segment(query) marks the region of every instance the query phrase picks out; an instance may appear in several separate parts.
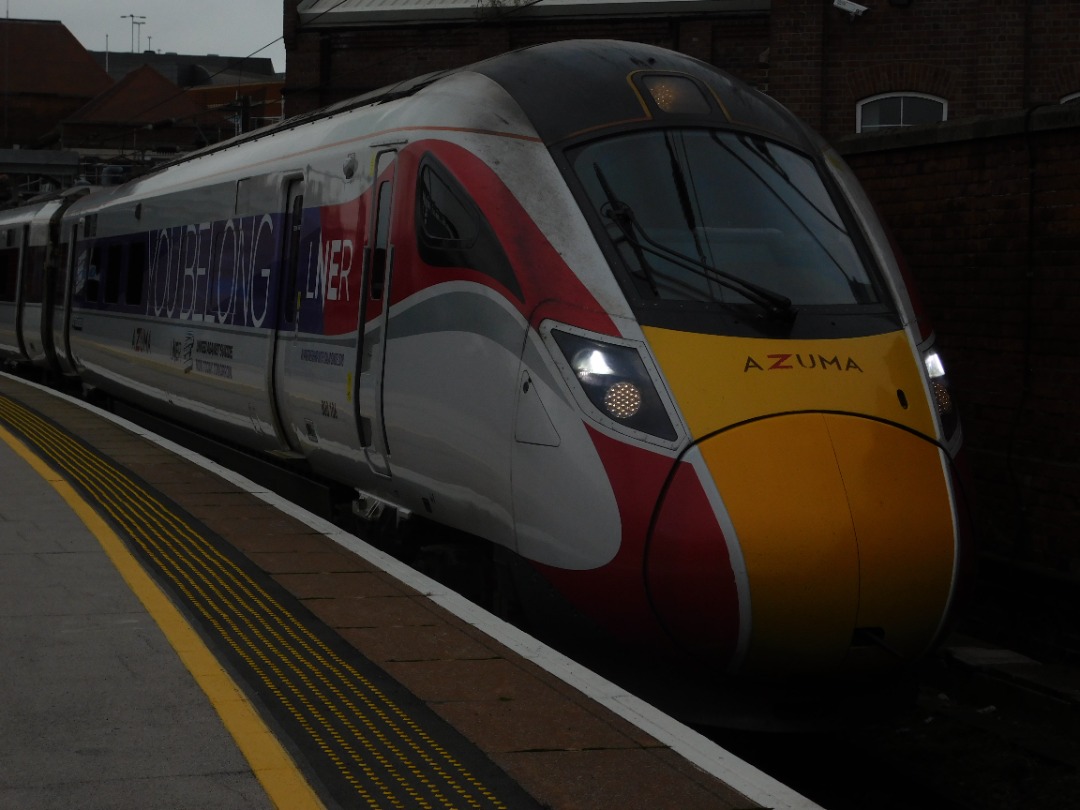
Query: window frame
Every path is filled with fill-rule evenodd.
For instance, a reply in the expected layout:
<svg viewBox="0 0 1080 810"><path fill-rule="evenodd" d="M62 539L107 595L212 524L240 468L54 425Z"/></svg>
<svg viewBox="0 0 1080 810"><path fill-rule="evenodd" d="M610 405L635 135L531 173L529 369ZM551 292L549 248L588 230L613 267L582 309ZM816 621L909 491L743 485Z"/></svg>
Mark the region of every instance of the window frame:
<svg viewBox="0 0 1080 810"><path fill-rule="evenodd" d="M932 101L942 105L942 117L937 123L948 121L949 103L946 98L930 94L910 91L895 91L891 92L878 94L864 98L856 103L856 133L875 132L892 129L903 129L914 125L903 123L903 99L912 98ZM866 131L863 126L863 111L865 106L872 103L889 100L894 98L901 98L901 123L894 125L880 126Z"/></svg>
<svg viewBox="0 0 1080 810"><path fill-rule="evenodd" d="M417 235L422 245L434 251L456 250L466 252L475 246L480 234L482 216L475 203L452 175L435 160L425 160L421 163L417 176ZM419 202L422 198L421 190L429 177L441 184L448 197L456 204L459 213L463 215L469 231L452 237L437 236L428 230L428 218L424 216ZM463 223L461 219L446 217L454 225Z"/></svg>

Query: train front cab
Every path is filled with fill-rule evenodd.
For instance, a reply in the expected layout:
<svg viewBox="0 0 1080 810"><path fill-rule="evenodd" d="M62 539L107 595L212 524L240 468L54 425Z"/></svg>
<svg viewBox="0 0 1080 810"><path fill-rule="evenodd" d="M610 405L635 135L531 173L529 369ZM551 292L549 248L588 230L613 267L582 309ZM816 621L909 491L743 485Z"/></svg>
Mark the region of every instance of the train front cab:
<svg viewBox="0 0 1080 810"><path fill-rule="evenodd" d="M795 126L780 136L709 119L718 102L692 77L631 77L645 96L683 114L636 127L581 141L565 148L565 170L625 292L690 441L673 467L648 525L642 563L647 598L656 619L679 649L738 675L842 676L900 669L928 652L944 630L956 589L964 540L954 464L962 440L940 362L868 203L839 159L823 157L814 137ZM608 419L626 421L612 395L627 380L608 376L596 405ZM646 407L648 397L633 397L635 407Z"/></svg>

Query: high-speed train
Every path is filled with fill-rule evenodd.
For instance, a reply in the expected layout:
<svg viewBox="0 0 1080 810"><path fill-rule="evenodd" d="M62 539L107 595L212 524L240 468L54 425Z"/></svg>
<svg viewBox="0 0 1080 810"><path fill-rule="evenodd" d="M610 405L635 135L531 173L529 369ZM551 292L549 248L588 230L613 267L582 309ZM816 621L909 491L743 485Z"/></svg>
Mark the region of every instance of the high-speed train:
<svg viewBox="0 0 1080 810"><path fill-rule="evenodd" d="M932 650L954 609L970 541L959 467L962 434L934 337L870 203L838 156L780 105L708 64L659 48L619 41L576 41L537 46L402 84L202 150L125 184L0 212L0 354L262 453L300 461L318 476L350 486L366 507L467 532L528 568L572 614L641 651L710 667L727 677L857 679L896 671Z"/></svg>

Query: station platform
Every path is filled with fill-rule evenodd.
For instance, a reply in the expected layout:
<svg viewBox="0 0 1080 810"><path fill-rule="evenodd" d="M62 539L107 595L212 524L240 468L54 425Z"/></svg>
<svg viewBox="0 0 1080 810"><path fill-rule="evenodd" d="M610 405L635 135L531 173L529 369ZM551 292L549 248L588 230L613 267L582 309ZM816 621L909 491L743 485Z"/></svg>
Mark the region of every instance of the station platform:
<svg viewBox="0 0 1080 810"><path fill-rule="evenodd" d="M83 402L7 375L0 375L0 727L0 807L63 808L555 808L810 809L816 805L698 734L365 542L215 464Z"/></svg>

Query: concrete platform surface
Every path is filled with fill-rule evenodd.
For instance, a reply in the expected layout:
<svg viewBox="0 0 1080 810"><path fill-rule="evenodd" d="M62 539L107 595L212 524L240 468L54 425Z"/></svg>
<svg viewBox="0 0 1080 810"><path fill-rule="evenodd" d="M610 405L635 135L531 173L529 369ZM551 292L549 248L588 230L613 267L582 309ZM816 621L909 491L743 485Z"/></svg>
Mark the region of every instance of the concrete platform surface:
<svg viewBox="0 0 1080 810"><path fill-rule="evenodd" d="M317 801L328 807L526 807L593 810L670 807L739 810L764 807L812 810L818 806L678 722L357 538L237 475L128 423L52 391L0 374L0 425L9 425L0 442L0 649L0 807L45 808L300 807L291 796L267 787L266 773L287 770L251 754L249 738L273 737ZM162 594L208 638L228 624L228 643L205 641L219 661L192 666L184 648L131 581L155 567ZM240 702L251 700L263 725L231 723L204 682L205 670ZM137 561L116 571L118 553L104 554L102 535L115 530ZM35 446L55 467L33 466L17 449ZM443 778L452 791L433 802L419 796ZM262 647L285 649L285 664L261 663ZM190 543L196 559L173 574L164 555L185 566L183 543ZM415 799L393 798L395 780ZM207 594L189 603L189 591Z"/></svg>
<svg viewBox="0 0 1080 810"><path fill-rule="evenodd" d="M251 810L273 806L211 704L152 617L129 588L93 535L51 486L4 442L0 444L0 730L0 807L33 810L49 808L221 808Z"/></svg>

